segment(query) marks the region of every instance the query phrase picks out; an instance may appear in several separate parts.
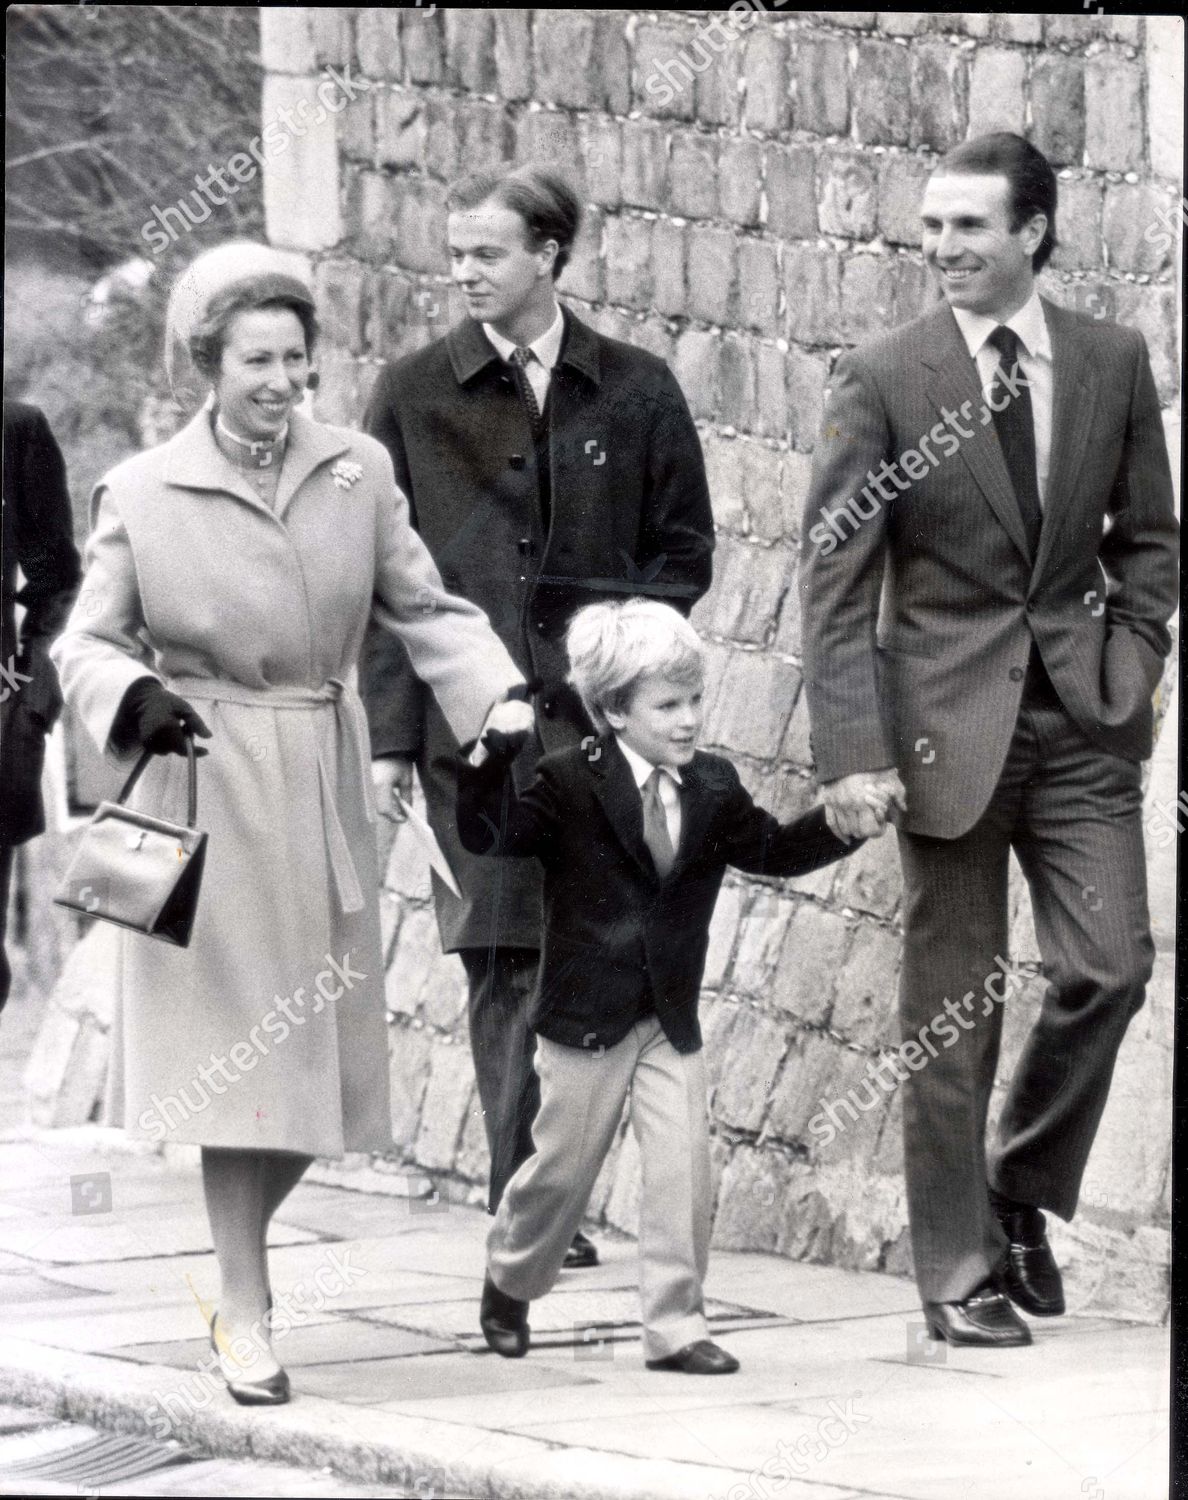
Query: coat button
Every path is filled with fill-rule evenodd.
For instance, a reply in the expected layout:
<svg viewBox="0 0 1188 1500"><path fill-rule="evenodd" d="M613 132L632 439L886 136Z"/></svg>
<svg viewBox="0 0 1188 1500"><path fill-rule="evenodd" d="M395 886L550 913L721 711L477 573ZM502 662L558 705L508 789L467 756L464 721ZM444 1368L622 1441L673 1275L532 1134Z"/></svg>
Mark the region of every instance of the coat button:
<svg viewBox="0 0 1188 1500"><path fill-rule="evenodd" d="M525 468L526 461L524 455L516 453L509 456L509 466L514 470L521 470Z"/></svg>
<svg viewBox="0 0 1188 1500"><path fill-rule="evenodd" d="M536 546L534 542L531 538L525 537L518 540L517 544L519 555L529 557L534 556L536 552Z"/></svg>
<svg viewBox="0 0 1188 1500"><path fill-rule="evenodd" d="M1025 674L1023 668L1017 667L1012 667L1009 672L1009 676L1012 681L1018 682L1023 680Z"/></svg>

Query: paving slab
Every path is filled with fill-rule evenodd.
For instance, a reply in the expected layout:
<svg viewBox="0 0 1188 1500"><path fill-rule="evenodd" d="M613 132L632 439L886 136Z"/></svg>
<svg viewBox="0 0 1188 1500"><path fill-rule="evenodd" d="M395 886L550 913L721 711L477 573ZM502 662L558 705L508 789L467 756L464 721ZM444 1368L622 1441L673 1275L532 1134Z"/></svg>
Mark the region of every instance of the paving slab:
<svg viewBox="0 0 1188 1500"><path fill-rule="evenodd" d="M0 1163L25 1168L0 1217L0 1300L6 1296L0 1357L0 1401L38 1403L60 1419L184 1442L211 1464L211 1494L237 1493L229 1464L252 1463L297 1466L382 1493L521 1500L767 1500L1053 1500L1159 1500L1167 1491L1168 1330L1078 1315L1033 1325L1033 1347L1002 1352L950 1349L923 1339L914 1288L902 1279L790 1263L774 1256L715 1252L706 1288L711 1327L743 1363L737 1375L707 1380L645 1370L639 1336L636 1246L612 1236L600 1242L602 1266L562 1275L552 1294L532 1305L533 1347L524 1360L501 1360L483 1347L476 1322L489 1216L479 1210L308 1183L296 1191L276 1224L269 1269L278 1299L298 1289L335 1255L363 1274L276 1343L295 1386L291 1404L266 1411L239 1409L209 1373L205 1318L220 1292L193 1166L134 1153L104 1157L104 1138L72 1131L73 1142L0 1142ZM110 1173L113 1207L104 1215L61 1212L71 1175Z"/></svg>

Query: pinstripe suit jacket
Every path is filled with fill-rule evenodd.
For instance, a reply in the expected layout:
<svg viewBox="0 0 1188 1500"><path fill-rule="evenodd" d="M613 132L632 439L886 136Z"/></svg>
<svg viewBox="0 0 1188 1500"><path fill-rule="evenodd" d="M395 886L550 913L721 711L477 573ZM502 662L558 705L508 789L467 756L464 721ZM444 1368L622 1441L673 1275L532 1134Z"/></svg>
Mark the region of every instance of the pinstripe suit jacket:
<svg viewBox="0 0 1188 1500"><path fill-rule="evenodd" d="M1054 389L1051 459L1040 544L1033 566L1007 468L971 357L947 303L839 358L833 375L803 525L801 578L806 686L818 776L824 782L857 771L897 767L908 791L907 830L951 839L967 831L984 811L1000 774L1015 726L1032 639L1068 712L1085 734L1104 750L1138 762L1152 753L1152 697L1171 643L1166 623L1177 602L1177 535L1171 478L1158 401L1142 335L1044 302L1053 347ZM872 484L885 460L897 476Z"/></svg>

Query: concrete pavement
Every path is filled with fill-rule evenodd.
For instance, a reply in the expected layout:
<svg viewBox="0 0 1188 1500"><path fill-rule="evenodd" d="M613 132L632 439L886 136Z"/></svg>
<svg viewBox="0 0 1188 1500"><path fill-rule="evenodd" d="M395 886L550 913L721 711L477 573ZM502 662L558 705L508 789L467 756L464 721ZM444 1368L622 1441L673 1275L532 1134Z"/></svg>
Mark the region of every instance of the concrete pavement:
<svg viewBox="0 0 1188 1500"><path fill-rule="evenodd" d="M1079 1315L1033 1325L1035 1347L996 1354L953 1351L925 1339L912 1286L901 1279L796 1264L760 1254L715 1253L706 1289L713 1333L743 1361L737 1376L699 1378L645 1371L638 1337L635 1244L604 1240L602 1267L564 1275L556 1291L532 1307L533 1349L521 1362L488 1353L476 1326L486 1216L429 1195L426 1181L390 1178L388 1196L304 1182L277 1216L271 1264L276 1299L292 1325L275 1343L296 1392L289 1406L261 1411L236 1407L215 1377L201 1374L217 1283L196 1169L96 1127L56 1132L10 1131L0 1144L0 1402L41 1405L58 1417L183 1445L209 1456L302 1466L314 1483L321 1468L378 1492L419 1496L610 1497L825 1500L895 1496L902 1500L1156 1500L1167 1492L1167 1330Z"/></svg>

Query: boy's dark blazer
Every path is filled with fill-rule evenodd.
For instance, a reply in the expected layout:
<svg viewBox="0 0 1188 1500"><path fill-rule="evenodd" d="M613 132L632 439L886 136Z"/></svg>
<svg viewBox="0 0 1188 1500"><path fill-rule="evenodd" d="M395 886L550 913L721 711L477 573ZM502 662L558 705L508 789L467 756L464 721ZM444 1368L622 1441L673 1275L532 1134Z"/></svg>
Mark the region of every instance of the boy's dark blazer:
<svg viewBox="0 0 1188 1500"><path fill-rule="evenodd" d="M476 854L535 856L544 868L544 922L542 962L529 1025L548 1040L574 1047L609 1047L621 1040L650 1003L675 1050L686 1054L701 1048L697 1005L715 902L727 865L758 875L787 876L809 873L853 851L828 830L821 807L784 825L755 805L729 760L701 751L681 771L681 834L674 868L661 880L644 840L641 796L627 762L612 735L542 757L530 788L518 795L505 758L492 757L478 768L458 763L457 822L462 844Z"/></svg>

